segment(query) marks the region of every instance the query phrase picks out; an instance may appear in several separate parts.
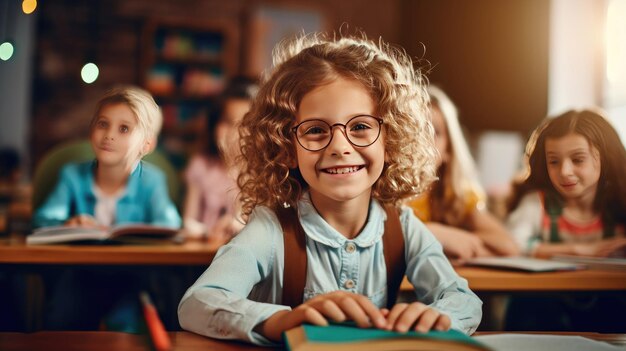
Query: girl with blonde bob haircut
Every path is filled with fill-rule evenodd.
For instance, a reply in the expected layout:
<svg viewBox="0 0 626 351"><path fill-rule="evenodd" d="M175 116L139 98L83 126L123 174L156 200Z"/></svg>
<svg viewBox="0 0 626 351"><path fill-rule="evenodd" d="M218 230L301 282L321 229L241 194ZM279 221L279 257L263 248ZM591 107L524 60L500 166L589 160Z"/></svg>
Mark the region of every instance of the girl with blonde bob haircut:
<svg viewBox="0 0 626 351"><path fill-rule="evenodd" d="M111 104L125 104L132 112L135 116L139 131L149 146L142 150L142 157L152 152L156 145L156 141L162 127L163 120L160 108L148 92L140 88L133 86L117 86L107 91L100 99L96 105L95 111L90 124L93 130L96 126L102 109Z"/></svg>
<svg viewBox="0 0 626 351"><path fill-rule="evenodd" d="M220 250L207 270L184 295L178 309L179 321L184 329L215 338L239 339L258 344L270 344L280 341L283 332L304 323L327 325L329 321L354 321L357 326L405 332L410 329L419 331L456 329L471 334L481 321L481 302L469 289L466 281L458 276L443 253L441 246L409 208L397 206L401 201L424 190L434 178L435 153L432 127L425 117L427 97L421 75L413 70L411 61L402 51L358 37L327 38L322 35L309 35L284 44L274 51L274 68L264 80L250 110L241 123L241 172L239 178L244 215L248 221L242 231ZM395 305L396 285L405 274L415 287L417 302ZM391 250L399 240L404 246L398 251ZM404 261L398 265L385 263L396 258ZM388 269L400 267L399 276ZM297 287L292 283L302 277ZM303 270L291 270L296 265ZM396 229L386 230L394 224Z"/></svg>

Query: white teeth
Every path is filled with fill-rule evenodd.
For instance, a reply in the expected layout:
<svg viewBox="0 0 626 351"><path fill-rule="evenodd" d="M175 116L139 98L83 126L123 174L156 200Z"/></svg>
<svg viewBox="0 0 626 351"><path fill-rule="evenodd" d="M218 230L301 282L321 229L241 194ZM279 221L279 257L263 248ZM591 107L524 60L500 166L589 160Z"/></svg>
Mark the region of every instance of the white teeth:
<svg viewBox="0 0 626 351"><path fill-rule="evenodd" d="M359 167L355 166L353 167L334 168L330 168L326 170L328 173L337 174L343 174L350 173L358 171Z"/></svg>

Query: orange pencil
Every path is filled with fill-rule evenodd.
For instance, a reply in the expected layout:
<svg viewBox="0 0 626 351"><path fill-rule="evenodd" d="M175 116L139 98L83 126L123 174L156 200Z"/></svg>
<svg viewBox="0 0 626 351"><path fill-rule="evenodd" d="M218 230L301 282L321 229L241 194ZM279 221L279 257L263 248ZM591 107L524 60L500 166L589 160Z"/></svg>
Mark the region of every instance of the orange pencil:
<svg viewBox="0 0 626 351"><path fill-rule="evenodd" d="M154 347L158 351L166 351L171 350L171 342L167 333L149 296L146 292L140 292L140 298L143 309L144 316Z"/></svg>

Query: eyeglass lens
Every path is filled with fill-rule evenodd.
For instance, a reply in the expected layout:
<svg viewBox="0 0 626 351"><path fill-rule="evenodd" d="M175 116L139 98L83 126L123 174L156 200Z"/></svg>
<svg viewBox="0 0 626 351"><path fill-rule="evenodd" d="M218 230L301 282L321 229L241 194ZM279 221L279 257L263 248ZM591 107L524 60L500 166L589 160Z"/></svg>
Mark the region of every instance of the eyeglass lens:
<svg viewBox="0 0 626 351"><path fill-rule="evenodd" d="M317 151L322 149L329 145L333 135L333 127L343 127L345 135L350 143L356 146L363 147L373 144L377 139L380 133L380 120L372 116L364 115L352 117L345 125L338 123L331 126L325 121L316 119L306 121L298 125L296 129L296 136L299 143L306 149L312 151Z"/></svg>

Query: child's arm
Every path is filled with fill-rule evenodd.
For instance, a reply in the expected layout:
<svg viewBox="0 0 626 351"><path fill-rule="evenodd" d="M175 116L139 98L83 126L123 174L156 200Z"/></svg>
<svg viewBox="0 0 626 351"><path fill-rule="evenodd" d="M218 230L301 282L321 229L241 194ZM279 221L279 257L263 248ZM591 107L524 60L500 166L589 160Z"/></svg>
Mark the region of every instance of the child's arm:
<svg viewBox="0 0 626 351"><path fill-rule="evenodd" d="M41 206L37 208L33 216L33 227L36 228L50 226L55 226L64 224L70 218L72 205L73 193L75 191L74 186L81 183L76 165L69 165L62 168L59 174L59 179L53 190L48 196Z"/></svg>
<svg viewBox="0 0 626 351"><path fill-rule="evenodd" d="M198 237L206 233L207 229L204 224L197 220L199 217L201 197L200 188L195 184L187 181L184 204L183 221L183 226L186 232L192 237Z"/></svg>
<svg viewBox="0 0 626 351"><path fill-rule="evenodd" d="M533 256L543 258L549 258L556 255L566 255L587 256L606 257L610 255L611 253L626 247L626 238L614 238L610 239L606 239L595 242L585 243L542 243L538 244L533 252Z"/></svg>
<svg viewBox="0 0 626 351"><path fill-rule="evenodd" d="M520 251L512 236L498 219L486 210L479 210L477 209L473 211L471 221L472 219L474 229L473 233L479 237L490 252L491 254L499 256L512 256L519 255Z"/></svg>
<svg viewBox="0 0 626 351"><path fill-rule="evenodd" d="M317 325L327 325L329 320L340 322L348 320L354 321L360 328L375 327L381 329L387 327L387 322L382 312L368 299L365 296L344 291L335 291L330 293L319 295L305 302L296 308L290 311L279 311L258 325L255 330L269 339L275 341L279 341L283 332L306 322Z"/></svg>
<svg viewBox="0 0 626 351"><path fill-rule="evenodd" d="M205 237L210 233L210 229L203 223L201 205L203 201L204 194L202 185L210 172L207 168L207 158L201 154L197 154L191 158L184 172L184 180L186 188L183 207L183 227L187 235L191 237Z"/></svg>
<svg viewBox="0 0 626 351"><path fill-rule="evenodd" d="M441 245L422 223L415 217L410 209L404 208L401 217L406 248L407 277L414 287L416 295L418 301L439 312L439 316L431 312L414 317L420 327L427 326L445 328L447 323L442 315L447 316L450 320L450 328L469 334L473 333L479 325L482 314L482 302L469 288L466 280L458 276L443 252ZM421 318L436 319L432 324L428 321L422 325L419 321ZM422 309L418 306L410 306L411 309Z"/></svg>
<svg viewBox="0 0 626 351"><path fill-rule="evenodd" d="M270 344L270 341L253 328L280 311L290 311L289 307L278 304L281 298L281 287L282 265L278 263L282 257L281 253L283 249L282 230L272 212L265 208L255 210L244 229L227 244L220 248L211 265L187 291L180 302L178 309L179 322L184 329L214 338L227 339L236 339L258 344Z"/></svg>
<svg viewBox="0 0 626 351"><path fill-rule="evenodd" d="M235 235L242 229L244 225L236 218L230 213L226 213L219 218L217 222L210 230L210 239L219 242L225 242L231 239Z"/></svg>
<svg viewBox="0 0 626 351"><path fill-rule="evenodd" d="M446 255L451 258L454 259L464 260L479 256L487 256L490 252L479 237L465 230L455 227L436 222L430 222L425 225L432 232L441 244Z"/></svg>

